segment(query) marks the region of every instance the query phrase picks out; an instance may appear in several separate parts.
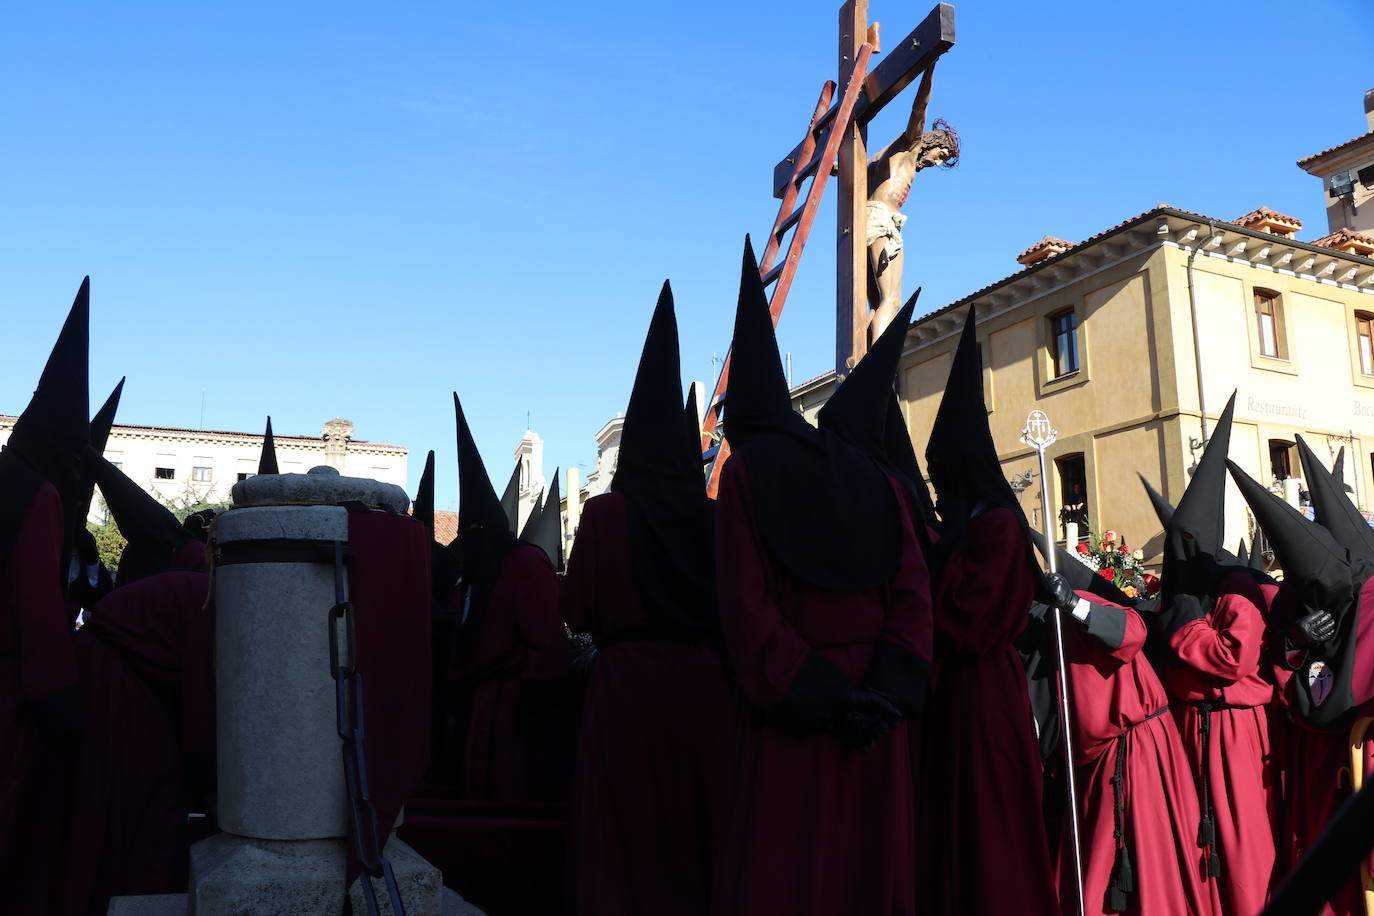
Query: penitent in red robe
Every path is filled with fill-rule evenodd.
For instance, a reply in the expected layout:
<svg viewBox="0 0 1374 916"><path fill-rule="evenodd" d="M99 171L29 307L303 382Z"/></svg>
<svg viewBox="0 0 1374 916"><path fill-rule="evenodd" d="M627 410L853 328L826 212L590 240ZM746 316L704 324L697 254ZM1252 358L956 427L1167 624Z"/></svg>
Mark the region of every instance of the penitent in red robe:
<svg viewBox="0 0 1374 916"><path fill-rule="evenodd" d="M1042 812L1042 763L1035 735L1024 665L1012 642L1027 625L1034 587L1023 528L1012 511L994 507L969 520L966 549L947 558L934 598L935 662L932 693L927 707L922 784L922 911L940 916L989 913L1053 914L1059 910Z"/></svg>
<svg viewBox="0 0 1374 916"><path fill-rule="evenodd" d="M463 797L472 801L535 802L531 751L518 714L522 686L530 680L557 677L567 672L571 662L571 646L558 609L558 583L552 563L540 548L519 543L506 554L485 615L475 657L459 674L473 687L462 781Z"/></svg>
<svg viewBox="0 0 1374 916"><path fill-rule="evenodd" d="M1162 675L1202 799L1208 800L1214 814L1220 873L1215 879L1221 905L1219 916L1252 916L1263 908L1276 877L1275 840L1279 784L1270 741L1269 706L1275 691L1265 659L1265 600L1254 577L1234 571L1219 581L1215 605L1207 616L1184 625L1170 637L1170 647L1180 664L1169 666Z"/></svg>
<svg viewBox="0 0 1374 916"><path fill-rule="evenodd" d="M1209 916L1217 910L1216 889L1202 884L1202 854L1196 843L1199 812L1196 788L1163 685L1142 651L1147 629L1137 613L1084 592L1079 595L1092 605L1086 624L1064 615L1065 651L1068 659L1084 874L1084 909L1087 914L1107 914L1110 883L1117 857L1115 777L1119 767L1124 777L1122 823L1136 888L1127 897L1127 913L1144 915ZM1072 911L1074 874L1068 846L1064 845L1059 856L1065 913ZM1068 828L1060 832L1065 845L1070 841Z"/></svg>
<svg viewBox="0 0 1374 916"><path fill-rule="evenodd" d="M867 752L854 750L827 732L798 737L778 729L768 714L779 712L808 671L835 666L849 686L863 682L880 644L928 660L931 634L928 575L908 517L904 514L899 570L885 586L856 592L827 591L796 578L772 556L756 527L744 461L729 461L722 475L716 512L716 548L719 607L726 648L741 694L732 717L722 838L711 912L717 916L774 913L796 916L847 914L909 914L915 912L911 763L906 721Z"/></svg>
<svg viewBox="0 0 1374 916"><path fill-rule="evenodd" d="M106 911L111 895L166 894L185 890L193 778L213 779L215 720L213 654L214 609L206 604L210 579L204 571L178 570L152 575L111 591L95 608L77 637L78 662L89 693L90 711L68 840L67 867L63 882L65 905L60 912L74 916L98 916Z"/></svg>
<svg viewBox="0 0 1374 916"><path fill-rule="evenodd" d="M30 703L77 688L79 678L73 645L73 625L60 587L63 538L61 501L56 489L44 481L37 489L25 514L9 554L0 570L0 884L9 889L11 904L17 914L46 914L52 907L43 896L51 885L48 872L60 870L60 862L54 862L53 844L60 841L52 829L54 819L60 819L69 780L66 756L41 740L29 715Z"/></svg>
<svg viewBox="0 0 1374 916"><path fill-rule="evenodd" d="M1304 674L1282 664L1281 634L1287 631L1301 610L1291 587L1287 585L1268 590L1270 628L1276 644L1272 652L1277 692L1274 715L1271 720L1283 752L1283 790L1280 808L1278 854L1281 874L1290 871L1322 833L1335 812L1352 792L1352 734L1346 727L1336 730L1318 729L1302 721L1296 713L1296 679ZM1364 661L1359 673L1368 672L1374 652L1364 644L1374 644L1368 628L1374 621L1374 579L1364 582L1360 596L1360 628L1350 636L1357 639L1358 654ZM1352 873L1349 882L1319 912L1321 916L1366 916L1358 873ZM1362 756L1366 781L1374 776L1374 741L1365 741ZM1353 721L1374 713L1374 703L1364 703L1351 712ZM1360 683L1368 684L1367 674Z"/></svg>
<svg viewBox="0 0 1374 916"><path fill-rule="evenodd" d="M561 590L561 611L572 629L591 632L599 650L584 703L570 826L577 913L589 916L699 916L708 910L719 827L723 730L730 698L718 650L705 641L683 642L660 634L642 605L631 573L625 496L609 492L587 501Z"/></svg>

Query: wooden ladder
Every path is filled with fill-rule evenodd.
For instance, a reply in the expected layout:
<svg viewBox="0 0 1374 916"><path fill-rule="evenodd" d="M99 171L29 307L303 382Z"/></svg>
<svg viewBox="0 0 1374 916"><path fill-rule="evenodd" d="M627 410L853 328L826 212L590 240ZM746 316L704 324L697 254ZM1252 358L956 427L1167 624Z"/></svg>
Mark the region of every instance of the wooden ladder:
<svg viewBox="0 0 1374 916"><path fill-rule="evenodd" d="M778 214L759 263L764 288L772 287L769 304L773 325L777 326L826 185L833 170L841 143L847 133L858 98L862 90L873 50L871 44L863 43L860 49L834 119L825 119L836 88L834 81L827 81L823 87L804 140L795 158L792 177L785 187ZM703 460L711 461L706 480L707 495L716 498L720 473L729 454L729 445L718 433L731 364L731 357L728 351L704 418L702 429ZM801 186L813 172L814 176L801 206L796 207ZM778 261L782 238L795 227L785 255ZM823 135L825 142L819 159L812 158Z"/></svg>

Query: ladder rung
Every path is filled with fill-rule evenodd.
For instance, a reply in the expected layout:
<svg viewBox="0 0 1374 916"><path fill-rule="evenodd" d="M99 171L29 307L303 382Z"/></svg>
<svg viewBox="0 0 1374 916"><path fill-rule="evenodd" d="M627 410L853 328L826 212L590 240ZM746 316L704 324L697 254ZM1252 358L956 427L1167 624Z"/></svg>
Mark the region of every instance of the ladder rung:
<svg viewBox="0 0 1374 916"><path fill-rule="evenodd" d="M777 281L787 263L787 259L785 256L782 261L763 276L762 280L762 284L765 288Z"/></svg>
<svg viewBox="0 0 1374 916"><path fill-rule="evenodd" d="M805 207L804 205L794 209L780 224L774 234L779 240L794 226L801 220Z"/></svg>

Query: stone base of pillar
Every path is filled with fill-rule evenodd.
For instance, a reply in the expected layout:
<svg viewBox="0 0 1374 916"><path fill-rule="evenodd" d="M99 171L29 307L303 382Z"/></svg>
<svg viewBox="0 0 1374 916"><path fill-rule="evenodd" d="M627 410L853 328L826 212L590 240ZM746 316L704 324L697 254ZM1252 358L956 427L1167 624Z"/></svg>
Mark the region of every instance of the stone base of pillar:
<svg viewBox="0 0 1374 916"><path fill-rule="evenodd" d="M236 916L249 913L259 916L338 916L342 909L345 848L343 840L274 841L253 839L222 833L197 843L191 848L190 891L186 912L191 916ZM443 916L447 911L443 906L441 872L403 842L393 837L384 849L395 873L407 916ZM368 913L359 882L351 888L354 914ZM392 913L383 881L374 881L382 914Z"/></svg>

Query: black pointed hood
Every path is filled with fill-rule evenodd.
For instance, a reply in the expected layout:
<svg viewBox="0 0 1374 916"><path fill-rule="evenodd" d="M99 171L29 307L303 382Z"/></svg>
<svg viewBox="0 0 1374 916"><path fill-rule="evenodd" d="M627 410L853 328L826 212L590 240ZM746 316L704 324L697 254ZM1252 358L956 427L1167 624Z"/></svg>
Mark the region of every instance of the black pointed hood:
<svg viewBox="0 0 1374 916"><path fill-rule="evenodd" d="M165 571L170 568L177 548L195 539L172 512L106 459L91 450L85 455L85 461L120 532L128 542L121 557L117 577L119 585L123 586L146 576Z"/></svg>
<svg viewBox="0 0 1374 916"><path fill-rule="evenodd" d="M700 431L694 389L683 406L678 332L670 284L664 282L645 339L627 407L615 474L610 489L625 500L630 572L640 603L657 636L694 642L718 631L714 590L714 503L706 497Z"/></svg>
<svg viewBox="0 0 1374 916"><path fill-rule="evenodd" d="M1347 553L1326 528L1310 520L1245 473L1237 464L1227 461L1230 472L1257 521L1283 575L1283 587L1292 589L1297 605L1280 627L1320 609L1328 611L1336 620L1336 631L1332 638L1309 649L1301 669L1294 675L1294 710L1304 721L1322 728L1342 727L1355 707L1370 698L1355 694L1357 635L1362 586L1369 575L1347 563ZM1308 662L1321 661L1328 669L1320 675ZM1361 693L1367 692L1368 685L1362 685Z"/></svg>
<svg viewBox="0 0 1374 916"><path fill-rule="evenodd" d="M696 385L691 385L688 390L684 412L685 441L684 452L691 456L696 477L704 480L704 455L701 445L701 415L697 404Z"/></svg>
<svg viewBox="0 0 1374 916"><path fill-rule="evenodd" d="M1162 528L1167 530L1174 511L1174 506L1158 491L1150 484L1143 474L1136 472L1146 492Z"/></svg>
<svg viewBox="0 0 1374 916"><path fill-rule="evenodd" d="M0 560L7 556L29 505L45 480L57 490L62 504L65 557L85 535L86 484L81 466L83 453L89 443L88 414L89 276L83 280L43 370L31 400L16 421L0 462ZM65 586L65 568L62 577Z"/></svg>
<svg viewBox="0 0 1374 916"><path fill-rule="evenodd" d="M547 490L535 524L529 532L528 541L543 550L553 564L557 572L562 572L564 567L562 546L563 538L561 519L561 498L559 480L559 469L555 468L551 481Z"/></svg>
<svg viewBox="0 0 1374 916"><path fill-rule="evenodd" d="M113 424L126 379L122 377L102 406L91 419L89 426L90 447L94 454L103 456ZM95 481L92 472L83 466L81 497L81 518L88 517L95 487Z"/></svg>
<svg viewBox="0 0 1374 916"><path fill-rule="evenodd" d="M435 452L429 449L413 502L412 516L424 525L430 540L434 541L435 525L434 502L435 470Z"/></svg>
<svg viewBox="0 0 1374 916"><path fill-rule="evenodd" d="M1231 560L1223 548L1226 466L1236 394L1232 393L1216 424L1185 491L1174 510L1166 529L1163 556L1163 583L1166 605L1174 593L1186 593L1205 600L1214 597L1217 575L1207 572L1207 560Z"/></svg>
<svg viewBox="0 0 1374 916"><path fill-rule="evenodd" d="M68 315L47 360L32 398L15 423L11 443L35 434L79 453L88 443L88 426L89 280L87 276L82 282Z"/></svg>
<svg viewBox="0 0 1374 916"><path fill-rule="evenodd" d="M873 588L891 579L900 562L901 524L895 492L874 458L833 435L815 429L793 409L769 311L753 252L746 237L725 404L724 430L733 458L744 461L753 513L767 548L792 575L822 588L845 591Z"/></svg>
<svg viewBox="0 0 1374 916"><path fill-rule="evenodd" d="M1039 573L1032 551L1029 525L1003 470L989 426L983 388L982 362L976 340L976 307L970 304L941 402L931 428L926 451L927 469L936 493L942 536L935 549L935 564L938 569L946 557L965 548L969 518L979 504L1013 511L1027 541L1023 548L1026 561Z"/></svg>
<svg viewBox="0 0 1374 916"><path fill-rule="evenodd" d="M867 352L821 408L818 415L818 426L823 430L834 433L853 446L874 455L884 455L887 437L888 401L893 390L898 365L906 339L915 305L922 291L918 288Z"/></svg>
<svg viewBox="0 0 1374 916"><path fill-rule="evenodd" d="M1264 550L1262 536L1260 532L1257 531L1251 543L1247 559L1247 566L1252 570L1261 573L1266 573L1264 558L1263 554Z"/></svg>
<svg viewBox="0 0 1374 916"><path fill-rule="evenodd" d="M787 433L808 441L817 441L813 428L793 410L790 394L777 343L771 314L750 240L746 235L742 261L739 293L729 360L730 365L725 404L725 435L732 449L739 449L751 438L773 432Z"/></svg>
<svg viewBox="0 0 1374 916"><path fill-rule="evenodd" d="M702 480L698 447L687 449L682 432L683 392L681 382L678 330L670 284L664 281L645 339L624 419L612 489L623 490L638 478L648 478L657 484L678 479L696 484Z"/></svg>
<svg viewBox="0 0 1374 916"><path fill-rule="evenodd" d="M1374 570L1374 531L1344 491L1342 481L1327 471L1300 434L1296 439L1303 473L1314 511L1315 521L1331 533L1336 542L1348 551L1350 562Z"/></svg>
<svg viewBox="0 0 1374 916"><path fill-rule="evenodd" d="M1345 556L1346 551L1325 528L1309 520L1301 513L1257 482L1235 463L1228 460L1227 466L1241 493L1244 497L1285 575L1285 581L1320 583L1338 589L1347 588L1352 576L1352 569Z"/></svg>
<svg viewBox="0 0 1374 916"><path fill-rule="evenodd" d="M499 532L509 533L505 513L495 492L478 449L466 420L461 404L455 392L454 397L457 438L460 496L459 541L470 533L480 530L489 534Z"/></svg>
<svg viewBox="0 0 1374 916"><path fill-rule="evenodd" d="M542 489L534 500L530 511L519 533L519 539L533 544L534 532L542 516L545 501L546 491Z"/></svg>
<svg viewBox="0 0 1374 916"><path fill-rule="evenodd" d="M1339 449L1331 469L1331 475L1340 485L1342 489L1346 488L1344 473L1345 446L1341 446Z"/></svg>
<svg viewBox="0 0 1374 916"><path fill-rule="evenodd" d="M269 416L266 422L265 433L258 466L256 473L260 475L266 474L279 475L279 471L272 428L271 417Z"/></svg>
<svg viewBox="0 0 1374 916"><path fill-rule="evenodd" d="M89 425L89 437L91 448L101 455L106 448L121 397L126 378L122 377L101 407L91 419Z"/></svg>
<svg viewBox="0 0 1374 916"><path fill-rule="evenodd" d="M927 527L935 527L937 523L934 504L920 466L896 392L892 390L888 397L885 431L885 467L907 487L916 515L915 522L921 529L916 532L924 547L929 548Z"/></svg>
<svg viewBox="0 0 1374 916"><path fill-rule="evenodd" d="M1245 541L1242 537L1238 544L1236 555L1237 561L1243 565L1249 566L1249 555L1247 546Z"/></svg>
<svg viewBox="0 0 1374 916"><path fill-rule="evenodd" d="M459 477L459 513L458 534L451 547L460 554L462 580L468 587L466 622L462 624L458 634L455 662L462 663L471 658L480 640L492 592L507 554L516 544L515 535L511 532L499 498L495 492L468 424L459 398L455 392L454 399Z"/></svg>
<svg viewBox="0 0 1374 916"><path fill-rule="evenodd" d="M513 534L517 532L518 524L521 460L517 459L507 484L500 498L501 505L507 519L509 529Z"/></svg>

